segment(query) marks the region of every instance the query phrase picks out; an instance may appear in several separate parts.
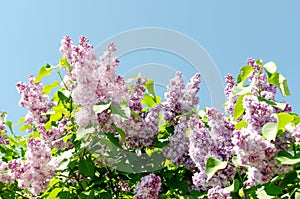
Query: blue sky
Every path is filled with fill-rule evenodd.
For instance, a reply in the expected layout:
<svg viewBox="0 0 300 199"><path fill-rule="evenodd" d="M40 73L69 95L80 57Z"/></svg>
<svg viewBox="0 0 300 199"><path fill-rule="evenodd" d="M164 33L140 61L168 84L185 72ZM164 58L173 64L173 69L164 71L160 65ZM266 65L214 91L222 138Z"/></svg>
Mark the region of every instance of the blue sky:
<svg viewBox="0 0 300 199"><path fill-rule="evenodd" d="M285 75L288 80L292 96L284 99L292 104L295 112L300 113L300 106L299 102L300 96L299 80L300 68L299 62L300 52L300 1L275 1L265 0L239 1L241 0L221 1L214 0L206 1L160 1L156 0L148 1L133 0L123 1L75 1L20 1L1 1L0 12L0 25L1 46L0 50L1 66L1 72L0 85L2 93L0 100L0 109L9 113L9 118L15 122L27 111L17 106L20 97L15 88L15 84L19 81L27 81L27 76L31 73L37 74L39 67L47 63L55 65L61 56L58 50L62 36L68 34L76 42L80 35L86 35L92 44L97 45L111 36L130 29L148 27L157 27L166 28L178 31L192 38L206 49L218 68L223 77L229 72L237 75L239 68L244 65L247 57L261 58L266 62L272 60L276 62L280 72ZM120 67L125 71L131 67L142 63L155 62L170 65L180 65L179 70L185 71L191 68L187 63L175 57L163 52L142 52L143 56L134 53L122 59ZM207 93L203 87L203 94L200 94L204 106L209 104Z"/></svg>

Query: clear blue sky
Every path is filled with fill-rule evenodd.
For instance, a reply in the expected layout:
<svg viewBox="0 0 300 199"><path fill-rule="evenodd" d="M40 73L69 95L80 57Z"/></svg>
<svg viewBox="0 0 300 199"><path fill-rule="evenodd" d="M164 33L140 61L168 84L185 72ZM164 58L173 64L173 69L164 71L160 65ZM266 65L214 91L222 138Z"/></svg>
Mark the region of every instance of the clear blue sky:
<svg viewBox="0 0 300 199"><path fill-rule="evenodd" d="M20 97L15 88L15 84L19 81L27 81L27 76L31 73L37 74L39 67L47 63L55 65L61 56L58 50L62 36L68 34L75 42L81 34L87 36L92 44L96 45L113 35L133 28L152 27L159 27L171 29L181 32L191 37L206 49L219 69L222 76L229 72L235 75L248 57L261 58L265 61L274 60L282 73L287 77L292 96L285 99L292 104L295 112L300 113L300 66L299 62L300 52L300 1L295 0L285 1L258 0L246 1L235 0L229 1L214 0L200 1L163 1L159 0L145 1L136 0L102 1L98 0L82 1L21 1L12 0L1 2L0 11L0 26L1 46L0 50L1 66L1 73L0 84L1 88L0 109L9 113L9 118L15 122L27 111L17 106ZM150 61L171 65L176 61L164 60L169 59L167 55L161 59L155 54L152 61L149 57L142 61L140 57L130 56L120 62L126 66L146 63ZM187 70L184 62L177 61L182 65L180 70ZM201 96L206 102L207 95Z"/></svg>

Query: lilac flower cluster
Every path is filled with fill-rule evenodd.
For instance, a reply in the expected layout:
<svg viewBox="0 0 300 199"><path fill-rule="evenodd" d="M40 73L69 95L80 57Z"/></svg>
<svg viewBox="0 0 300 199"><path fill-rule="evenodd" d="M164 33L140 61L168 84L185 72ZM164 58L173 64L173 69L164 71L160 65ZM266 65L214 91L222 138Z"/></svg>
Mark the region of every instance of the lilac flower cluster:
<svg viewBox="0 0 300 199"><path fill-rule="evenodd" d="M55 148L58 150L62 150L67 148L71 146L70 141L65 142L62 138L61 140L60 138L67 133L67 128L72 125L71 121L67 120L66 118L62 118L58 123L58 125L57 126L53 126L47 131L45 127L45 124L41 123L38 125L38 129L43 139L50 148Z"/></svg>
<svg viewBox="0 0 300 199"><path fill-rule="evenodd" d="M24 162L20 159L16 159L9 162L8 167L13 175L13 179L16 179L18 182L18 186L23 189L27 189L35 196L46 190L48 187L49 182L54 176L57 165L56 159L51 156L50 149L43 140L32 138L28 139L28 148L26 154L26 162Z"/></svg>
<svg viewBox="0 0 300 199"><path fill-rule="evenodd" d="M16 87L18 91L21 95L21 99L18 104L22 107L26 107L28 108L28 112L26 116L25 121L26 124L35 125L45 122L47 120L47 116L42 114L45 113L55 105L50 101L48 96L43 93L42 91L43 85L39 82L35 82L35 77L31 74L28 79L29 80L29 84L27 85L26 83L22 82L17 83Z"/></svg>
<svg viewBox="0 0 300 199"><path fill-rule="evenodd" d="M102 117L101 113L98 115L99 119L93 114L93 106L102 103L102 102L107 103L111 101L117 105L122 99L126 99L127 93L127 88L124 79L116 74L115 68L118 66L119 60L115 57L114 53L116 50L114 43L110 43L107 50L100 59L98 62L94 51L93 46L88 43L88 38L81 36L80 38L78 47L73 45L71 40L67 35L62 39L60 51L66 59L67 59L71 66L71 70L65 67L66 73L65 79L69 81L65 84L71 85L69 89L73 90L72 95L74 102L83 107L75 115L76 120L79 125L85 127L89 125L94 124L98 121L102 121Z"/></svg>
<svg viewBox="0 0 300 199"><path fill-rule="evenodd" d="M230 192L224 189L219 186L217 186L208 190L208 199L231 199L230 194Z"/></svg>
<svg viewBox="0 0 300 199"><path fill-rule="evenodd" d="M200 79L200 74L198 73L193 76L190 80L190 82L185 85L184 86L184 81L181 72L176 72L176 74L174 78L170 80L170 82L168 86L167 85L168 92L165 93L166 103L163 108L164 111L163 116L164 120L172 122L175 118L178 115L190 112L199 102L199 98L198 100L197 94L200 88L199 89Z"/></svg>
<svg viewBox="0 0 300 199"><path fill-rule="evenodd" d="M178 122L176 126L175 125L174 133L169 139L170 144L169 146L164 148L164 156L169 159L171 159L173 164L182 165L186 166L188 168L194 168L195 164L189 155L189 145L190 143L189 138L187 135L188 121L187 117L183 116L178 119Z"/></svg>
<svg viewBox="0 0 300 199"><path fill-rule="evenodd" d="M135 193L134 199L157 199L159 195L161 185L161 181L160 177L155 175L156 174L150 174L150 175L142 177L140 181L136 186L134 189L134 193Z"/></svg>
<svg viewBox="0 0 300 199"><path fill-rule="evenodd" d="M257 185L258 184L269 181L273 177L274 173L273 169L276 164L275 157L277 153L277 149L276 149L274 144L273 144L268 140L264 140L255 129L251 128L242 128L244 129L234 131L232 141L234 145L233 150L237 156L237 162L241 165L248 166L247 174L248 178L245 184L249 186Z"/></svg>
<svg viewBox="0 0 300 199"><path fill-rule="evenodd" d="M189 154L196 165L199 171L199 172L194 174L193 179L194 185L203 189L207 189L211 187L220 186L224 186L230 183L236 173L235 168L229 165L224 169L217 172L212 178L207 181L206 168L206 162L208 157L212 156L217 158L222 161L226 161L230 160L234 155L233 150L232 152L233 145L231 141L231 133L233 130L233 125L227 121L224 115L220 113L217 109L213 108L208 108L206 113L209 127L204 124L202 120L195 118L191 118L189 122L190 134L190 139Z"/></svg>
<svg viewBox="0 0 300 199"><path fill-rule="evenodd" d="M8 168L8 163L2 161L2 159L0 159L0 182L7 184L13 183L13 179L12 174Z"/></svg>
<svg viewBox="0 0 300 199"><path fill-rule="evenodd" d="M261 130L264 124L268 123L269 122L277 122L276 116L274 114L274 108L266 103L266 102L259 101L258 97L253 95L248 95L250 96L244 96L243 101L243 106L245 109L245 114L243 115L243 119L248 123L249 127L250 129L250 127L257 131Z"/></svg>
<svg viewBox="0 0 300 199"><path fill-rule="evenodd" d="M144 147L146 147L153 148L154 144L154 139L158 136L159 130L158 132L159 114L161 109L161 105L156 105L156 106L152 108L147 112L145 117L137 118L125 119L117 120L115 121L118 127L124 130L126 137L126 145L131 148L140 149Z"/></svg>
<svg viewBox="0 0 300 199"><path fill-rule="evenodd" d="M10 142L8 138L6 133L7 133L6 129L5 128L5 121L6 123L5 113L2 113L0 110L0 146L1 144L4 145L8 145Z"/></svg>

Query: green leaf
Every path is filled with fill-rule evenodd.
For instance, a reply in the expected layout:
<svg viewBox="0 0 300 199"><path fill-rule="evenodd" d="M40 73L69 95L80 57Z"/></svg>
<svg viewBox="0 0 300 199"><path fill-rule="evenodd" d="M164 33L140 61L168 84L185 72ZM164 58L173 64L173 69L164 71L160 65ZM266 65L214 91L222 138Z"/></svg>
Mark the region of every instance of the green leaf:
<svg viewBox="0 0 300 199"><path fill-rule="evenodd" d="M112 143L118 147L121 148L121 146L119 142L119 139L116 137L115 136L113 133L108 133L110 132L106 133L105 133L108 138L110 141Z"/></svg>
<svg viewBox="0 0 300 199"><path fill-rule="evenodd" d="M245 110L245 108L243 106L243 99L245 95L240 95L242 96L239 96L236 102L234 109L234 120L236 120L243 115L243 114Z"/></svg>
<svg viewBox="0 0 300 199"><path fill-rule="evenodd" d="M90 177L93 178L95 174L95 166L93 161L89 159L84 159L86 160L80 160L78 166L78 168L81 174L82 174L86 177Z"/></svg>
<svg viewBox="0 0 300 199"><path fill-rule="evenodd" d="M263 65L263 68L268 72L272 74L275 72L276 72L277 68L276 64L274 63L276 62L271 61Z"/></svg>
<svg viewBox="0 0 300 199"><path fill-rule="evenodd" d="M155 106L156 102L154 101L153 96L152 98L149 94L145 94L143 100L140 102L143 104L145 104L149 106L150 107L151 107Z"/></svg>
<svg viewBox="0 0 300 199"><path fill-rule="evenodd" d="M147 79L146 84L145 82L145 86L149 93L154 97L155 97L154 84L154 80L152 79Z"/></svg>
<svg viewBox="0 0 300 199"><path fill-rule="evenodd" d="M97 105L93 106L93 110L95 114L97 114L101 113L106 110L111 106L111 102L110 102L106 104Z"/></svg>
<svg viewBox="0 0 300 199"><path fill-rule="evenodd" d="M228 187L224 188L228 191L231 192L238 192L239 190L240 183L239 182L237 179L234 179L233 183Z"/></svg>
<svg viewBox="0 0 300 199"><path fill-rule="evenodd" d="M55 199L57 196L62 190L62 188L54 188L47 197L47 199Z"/></svg>
<svg viewBox="0 0 300 199"><path fill-rule="evenodd" d="M58 96L61 101L68 102L69 101L70 93L70 92L66 90L64 91L59 91L57 92Z"/></svg>
<svg viewBox="0 0 300 199"><path fill-rule="evenodd" d="M244 120L239 121L238 123L236 123L234 127L235 127L235 129L239 130L243 128L248 126L248 123Z"/></svg>
<svg viewBox="0 0 300 199"><path fill-rule="evenodd" d="M40 82L42 78L46 77L44 76L49 76L51 74L52 70L51 66L49 64L45 64L47 65L41 67L37 76L34 82Z"/></svg>
<svg viewBox="0 0 300 199"><path fill-rule="evenodd" d="M270 78L268 78L270 84L273 84L279 88L283 96L289 96L290 94L290 93L287 82L286 78L281 74L277 72L275 72L275 74L274 72Z"/></svg>
<svg viewBox="0 0 300 199"><path fill-rule="evenodd" d="M59 60L58 66L67 67L69 70L70 72L72 69L71 65L70 65L65 57L61 58Z"/></svg>
<svg viewBox="0 0 300 199"><path fill-rule="evenodd" d="M111 103L110 109L112 114L114 114L123 118L129 119L131 111L130 113L130 111L129 107L121 106L120 108L118 107L113 103Z"/></svg>
<svg viewBox="0 0 300 199"><path fill-rule="evenodd" d="M77 138L80 139L84 137L84 136L88 134L93 133L95 132L95 128L93 127L87 128L79 127L77 131L78 133L78 134Z"/></svg>
<svg viewBox="0 0 300 199"><path fill-rule="evenodd" d="M289 153L285 151L279 151L276 158L281 164L292 165L296 164L300 162L300 157L295 157L293 156Z"/></svg>
<svg viewBox="0 0 300 199"><path fill-rule="evenodd" d="M250 66L247 65L247 66L242 67L240 70L239 74L237 78L237 83L239 84L240 82L243 87L245 81L250 74L254 71L254 68Z"/></svg>
<svg viewBox="0 0 300 199"><path fill-rule="evenodd" d="M293 171L290 172L286 174L284 178L279 185L279 187L282 187L280 188L284 189L288 186L287 185L291 184L295 184L295 183L299 182L297 175L297 172L293 170Z"/></svg>
<svg viewBox="0 0 300 199"><path fill-rule="evenodd" d="M56 79L52 84L48 84L43 87L42 91L44 94L48 94L51 93L52 89L53 89L57 87L61 85L59 83Z"/></svg>
<svg viewBox="0 0 300 199"><path fill-rule="evenodd" d="M291 114L284 112L279 113L277 114L278 122L278 130L283 130L284 132L285 128L286 125L294 120L294 116Z"/></svg>
<svg viewBox="0 0 300 199"><path fill-rule="evenodd" d="M283 193L280 187L279 187L273 183L269 183L265 185L265 189L264 189L268 195L273 196L277 196Z"/></svg>
<svg viewBox="0 0 300 199"><path fill-rule="evenodd" d="M262 133L264 137L268 140L275 140L277 135L277 123L273 122L268 122L270 123L266 123L262 128Z"/></svg>
<svg viewBox="0 0 300 199"><path fill-rule="evenodd" d="M49 185L49 187L52 187L56 184L62 180L58 178L52 178L54 179L50 180Z"/></svg>
<svg viewBox="0 0 300 199"><path fill-rule="evenodd" d="M227 161L221 161L216 158L212 156L208 158L206 163L206 167L207 181L212 178L214 174L218 171L222 169L225 169L227 165Z"/></svg>
<svg viewBox="0 0 300 199"><path fill-rule="evenodd" d="M262 188L257 189L257 191L255 192L257 196L258 199L273 199L274 197L267 194L265 190L264 191L264 187L260 187Z"/></svg>
<svg viewBox="0 0 300 199"><path fill-rule="evenodd" d="M114 123L113 125L114 127L121 137L122 142L125 142L126 138L126 135L124 131L120 128L118 128Z"/></svg>
<svg viewBox="0 0 300 199"><path fill-rule="evenodd" d="M265 102L270 105L278 108L282 110L284 110L287 104L285 103L277 102L273 100L268 100L262 97L258 96L259 101Z"/></svg>

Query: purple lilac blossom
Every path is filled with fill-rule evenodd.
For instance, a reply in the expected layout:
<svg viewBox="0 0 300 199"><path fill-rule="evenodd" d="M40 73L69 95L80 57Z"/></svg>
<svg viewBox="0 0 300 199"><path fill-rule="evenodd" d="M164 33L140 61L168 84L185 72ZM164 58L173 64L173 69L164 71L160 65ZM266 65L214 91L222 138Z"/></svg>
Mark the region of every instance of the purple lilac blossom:
<svg viewBox="0 0 300 199"><path fill-rule="evenodd" d="M51 156L50 149L43 140L38 139L34 138L30 138L28 141L28 148L25 155L27 160L24 162L20 159L15 159L8 163L8 167L11 171L14 179L18 180L18 186L23 189L27 189L35 196L46 190L49 186L49 182L53 177L55 173L56 168L58 164L57 160Z"/></svg>
<svg viewBox="0 0 300 199"><path fill-rule="evenodd" d="M170 82L168 86L167 87L168 91L165 93L166 103L163 108L164 112L163 115L164 120L172 122L176 116L182 114L190 112L199 102L199 100L197 96L197 94L200 88L199 89L200 79L200 74L198 73L193 76L190 81L190 82L185 85L184 86L184 81L181 72L176 72L176 74L174 78L170 80Z"/></svg>
<svg viewBox="0 0 300 199"><path fill-rule="evenodd" d="M134 189L134 193L135 193L134 199L157 199L159 195L161 185L161 181L160 177L155 175L156 174L150 174L150 175L142 177Z"/></svg>
<svg viewBox="0 0 300 199"><path fill-rule="evenodd" d="M55 105L49 100L49 97L42 92L42 87L43 89L42 83L38 82L35 82L35 77L31 74L28 79L29 79L29 84L27 85L26 83L22 82L17 83L16 87L18 91L21 95L21 100L20 98L19 105L22 107L26 107L28 108L28 112L25 118L25 122L26 124L35 125L45 122L47 120L47 116L42 114L45 113Z"/></svg>
<svg viewBox="0 0 300 199"><path fill-rule="evenodd" d="M208 199L231 199L230 194L230 192L224 189L219 186L217 186L208 190Z"/></svg>
<svg viewBox="0 0 300 199"><path fill-rule="evenodd" d="M173 164L182 165L186 166L188 168L194 168L195 164L192 160L189 155L189 142L190 144L189 138L187 135L187 131L188 125L187 127L188 122L188 118L184 116L183 116L181 117L180 117L177 124L175 125L174 134L169 138L169 142L170 142L169 146L164 148L164 156L169 159L171 159Z"/></svg>
<svg viewBox="0 0 300 199"><path fill-rule="evenodd" d="M235 168L229 165L224 169L217 172L211 179L207 181L206 168L206 163L207 159L211 156L215 157L222 161L226 161L231 160L234 155L232 149L233 145L231 142L231 133L233 129L233 125L227 121L224 115L220 113L216 108L210 108L206 111L209 128L199 119L195 118L191 118L189 122L190 132L190 139L189 154L191 158L195 163L199 171L199 172L194 174L193 179L194 185L205 189L216 186L224 186L230 183L230 181L234 178L235 172Z"/></svg>

